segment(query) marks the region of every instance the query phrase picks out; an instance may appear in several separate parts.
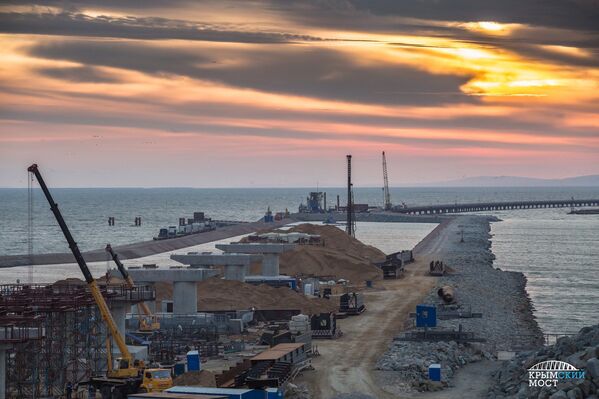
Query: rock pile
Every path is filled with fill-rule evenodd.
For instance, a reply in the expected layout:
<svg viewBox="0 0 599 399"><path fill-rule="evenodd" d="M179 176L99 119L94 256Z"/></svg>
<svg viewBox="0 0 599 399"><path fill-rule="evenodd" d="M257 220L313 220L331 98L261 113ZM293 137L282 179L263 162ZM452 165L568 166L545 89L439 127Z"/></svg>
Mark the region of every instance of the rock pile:
<svg viewBox="0 0 599 399"><path fill-rule="evenodd" d="M488 395L488 399L515 398L562 399L581 399L585 398L594 399L599 398L599 325L582 328L576 336L559 338L556 344L534 351L521 352L513 359L505 364L493 374L495 382ZM538 363L549 360L558 360L566 362L585 372L585 379L560 380L556 387L529 387L528 369Z"/></svg>
<svg viewBox="0 0 599 399"><path fill-rule="evenodd" d="M285 399L311 399L312 397L307 387L303 385L297 385L292 383L288 383L285 392Z"/></svg>
<svg viewBox="0 0 599 399"><path fill-rule="evenodd" d="M468 363L491 358L491 354L480 349L477 345L459 344L453 341L447 342L414 342L394 341L389 349L377 363L377 370L392 370L397 372L395 380L395 391L406 392L414 390L426 391L448 386L451 379L456 369ZM441 364L442 384L431 384L428 378L428 366L435 363Z"/></svg>

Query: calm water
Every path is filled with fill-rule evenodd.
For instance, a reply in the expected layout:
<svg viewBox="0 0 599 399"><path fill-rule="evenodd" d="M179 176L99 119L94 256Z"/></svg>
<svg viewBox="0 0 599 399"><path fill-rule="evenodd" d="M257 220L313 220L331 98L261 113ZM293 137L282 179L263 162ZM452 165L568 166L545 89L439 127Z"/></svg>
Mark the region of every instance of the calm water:
<svg viewBox="0 0 599 399"><path fill-rule="evenodd" d="M496 266L506 270L522 271L528 278L528 290L532 298L541 327L547 332L573 332L585 325L596 323L599 315L599 215L567 215L567 208L492 212L505 221L492 224L493 250L497 257ZM116 245L150 239L160 226L175 225L179 217L190 217L194 211L204 211L211 218L253 221L261 217L268 205L274 211L288 210L295 211L310 189L56 189L52 191L75 238L83 250L102 248L108 241ZM484 201L584 198L599 198L599 188L392 188L392 198L395 203L404 202L408 205ZM0 255L27 253L27 191L23 189L0 189ZM411 248L435 226L428 224L387 224L359 223L357 237L387 252ZM68 247L39 189L34 196L34 252L68 252ZM46 282L69 276L79 277L79 272L74 265L35 266L34 281ZM382 192L376 188L355 189L355 201L359 203L382 204ZM0 269L0 283L27 279L27 268ZM126 262L131 265L146 263L171 264L169 252ZM329 205L333 205L338 194L345 203L344 189L320 189L327 192ZM97 262L89 266L97 277L107 270L108 262ZM194 247L187 250L213 250L213 243ZM136 216L142 216L142 227L131 227ZM116 227L109 227L106 220L110 216L116 217Z"/></svg>
<svg viewBox="0 0 599 399"><path fill-rule="evenodd" d="M82 251L101 248L108 242L115 245L148 240L155 236L160 227L177 224L178 217L191 217L194 211L204 211L206 215L215 219L254 221L262 216L269 205L273 211L291 210L295 211L311 189L189 189L185 188L157 189L50 189ZM579 188L573 189L551 188L392 188L391 192L394 203L404 202L409 205L464 202L538 199L542 198L599 197L599 188ZM27 252L27 189L0 189L0 255L22 254ZM33 253L68 252L68 247L40 190L35 191L33 219L34 223ZM382 190L377 188L357 188L354 195L356 203L382 204ZM330 206L336 201L336 195L340 195L341 203L345 202L345 190L341 188L320 188L327 193ZM132 227L135 216L142 216L142 227ZM108 227L107 220L110 215L116 217L116 226Z"/></svg>
<svg viewBox="0 0 599 399"><path fill-rule="evenodd" d="M506 211L494 213L504 221L492 224L492 249L496 257L495 266L504 270L521 271L528 277L527 289L533 301L538 321L544 332L555 333L576 332L585 325L596 324L599 319L599 215L568 215L566 209L544 209L538 210Z"/></svg>

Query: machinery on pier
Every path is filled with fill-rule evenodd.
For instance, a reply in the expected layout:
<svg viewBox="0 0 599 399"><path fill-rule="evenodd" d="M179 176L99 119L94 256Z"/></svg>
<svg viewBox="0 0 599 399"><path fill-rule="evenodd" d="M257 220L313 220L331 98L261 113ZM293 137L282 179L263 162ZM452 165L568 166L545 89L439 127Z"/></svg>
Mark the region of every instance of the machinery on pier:
<svg viewBox="0 0 599 399"><path fill-rule="evenodd" d="M160 330L160 324L156 315L155 316L145 302L140 302L138 305L139 310L144 314L139 313L139 330L143 332L150 332ZM109 253L126 283L129 288L133 289L135 285L130 275L116 253L108 243L105 249L107 253Z"/></svg>
<svg viewBox="0 0 599 399"><path fill-rule="evenodd" d="M383 150L382 155L383 178L384 184L383 190L384 200L384 209L388 211L388 210L392 210L392 206L390 194L388 180L387 165L385 153Z"/></svg>
<svg viewBox="0 0 599 399"><path fill-rule="evenodd" d="M129 394L141 391L161 391L172 386L172 380L169 369L154 369L146 368L143 362L134 360L119 330L96 281L93 277L85 261L60 212L39 171L37 164L33 164L27 170L35 176L68 243L72 253L85 279L92 296L106 325L120 352L121 357L116 359L115 366L112 361L112 351L109 338L107 342L108 369L105 377L92 377L88 383L101 391L102 399L124 399Z"/></svg>
<svg viewBox="0 0 599 399"><path fill-rule="evenodd" d="M352 155L347 155L347 196L346 219L346 231L349 236L355 237L355 216L354 212L353 189L353 185L351 177L351 163Z"/></svg>

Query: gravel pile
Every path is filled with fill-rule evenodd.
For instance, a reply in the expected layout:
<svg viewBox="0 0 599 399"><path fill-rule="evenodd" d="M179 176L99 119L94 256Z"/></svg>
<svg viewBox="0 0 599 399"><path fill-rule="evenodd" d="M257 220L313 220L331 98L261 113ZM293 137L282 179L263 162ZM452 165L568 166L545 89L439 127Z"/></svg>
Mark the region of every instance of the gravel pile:
<svg viewBox="0 0 599 399"><path fill-rule="evenodd" d="M288 383L285 390L285 394L284 399L313 399L307 387L301 384L297 385L292 383Z"/></svg>
<svg viewBox="0 0 599 399"><path fill-rule="evenodd" d="M422 390L438 389L437 385L432 385L428 380L428 365L439 362L442 366L442 386L448 386L455 370L467 363L493 357L500 350L516 350L537 348L542 345L543 337L532 312L532 305L525 289L526 279L522 273L502 271L493 267L494 256L491 251L490 232L490 222L498 219L481 216L467 216L456 217L447 227L452 237L434 256L448 267L451 272L439 278L438 285L423 303L439 304L440 300L437 294L438 286L449 285L454 287L460 310L482 313L482 318L438 320L438 328L458 330L460 323L464 331L473 332L476 337L486 338L487 342L474 344L438 343L394 342L377 364L379 370L399 370L393 382L387 384L407 389ZM460 241L463 229L464 242Z"/></svg>
<svg viewBox="0 0 599 399"><path fill-rule="evenodd" d="M482 351L477 345L467 345L459 344L453 341L447 342L411 342L395 341L389 349L378 362L377 368L381 370L389 370L396 371L394 378L394 392L408 392L413 390L426 391L448 386L451 379L456 369L468 363L491 358L490 353ZM429 364L441 363L443 380L441 384L431 384L427 377Z"/></svg>
<svg viewBox="0 0 599 399"><path fill-rule="evenodd" d="M599 394L599 325L583 328L576 336L559 338L556 344L534 351L520 352L514 359L506 363L492 375L495 382L488 395L488 399L513 398L568 399L597 398ZM558 360L566 362L585 372L585 378L559 382L557 387L530 387L527 370L536 364L548 360Z"/></svg>

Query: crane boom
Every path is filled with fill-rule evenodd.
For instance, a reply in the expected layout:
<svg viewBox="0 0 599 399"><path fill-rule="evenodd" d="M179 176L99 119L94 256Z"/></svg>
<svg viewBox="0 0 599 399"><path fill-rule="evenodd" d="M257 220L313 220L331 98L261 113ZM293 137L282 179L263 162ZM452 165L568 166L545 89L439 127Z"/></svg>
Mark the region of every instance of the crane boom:
<svg viewBox="0 0 599 399"><path fill-rule="evenodd" d="M100 311L101 315L118 347L123 359L128 362L128 368L132 367L132 357L128 349L124 339L120 333L109 309L107 304L80 251L77 244L73 238L59 209L47 187L39 171L37 164L33 164L28 169L29 172L34 174L64 235L81 271L83 274L93 297Z"/></svg>
<svg viewBox="0 0 599 399"><path fill-rule="evenodd" d="M153 314L148 306L145 302L139 302L138 305L144 315L150 318L150 322L141 318L140 319L140 328L143 330L148 330L159 329L160 327L159 323L157 323L156 318ZM105 249L111 256L119 271L123 277L128 287L132 289L134 288L134 283L130 275L127 270L123 264L120 260L117 253L116 254L109 243Z"/></svg>
<svg viewBox="0 0 599 399"><path fill-rule="evenodd" d="M391 210L392 208L391 200L388 181L387 166L387 165L385 153L383 150L382 155L383 174L384 184L383 190L384 192L384 209L387 210Z"/></svg>

